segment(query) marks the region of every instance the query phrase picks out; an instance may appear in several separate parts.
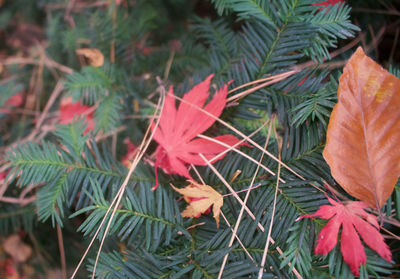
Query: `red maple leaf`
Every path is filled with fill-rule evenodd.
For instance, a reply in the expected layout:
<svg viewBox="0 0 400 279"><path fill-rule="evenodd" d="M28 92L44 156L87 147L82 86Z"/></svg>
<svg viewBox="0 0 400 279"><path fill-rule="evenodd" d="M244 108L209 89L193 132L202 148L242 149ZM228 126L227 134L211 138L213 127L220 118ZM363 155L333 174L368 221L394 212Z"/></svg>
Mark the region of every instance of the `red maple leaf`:
<svg viewBox="0 0 400 279"><path fill-rule="evenodd" d="M209 160L228 148L208 140L200 138L196 138L199 134L205 131L215 122L214 118L196 108L199 107L216 117L220 116L226 104L226 98L229 86L225 85L215 93L213 98L205 106L205 103L210 94L209 89L213 75L210 75L202 82L195 86L187 93L183 97L184 102L181 102L178 109L176 107L173 89L171 86L165 100L159 126L154 134L154 138L159 144L156 150L156 161L155 166L156 180L156 184L153 189L158 187L157 167L161 167L166 173L177 174L193 180L189 173L188 168L189 164L204 166L207 165L199 155L200 152ZM231 135L216 136L215 139L231 146L239 142L239 139ZM221 159L225 156L221 155L217 160ZM155 128L154 122L151 129Z"/></svg>
<svg viewBox="0 0 400 279"><path fill-rule="evenodd" d="M60 110L60 118L59 123L62 124L68 124L74 121L74 119L78 119L83 118L87 122L88 126L84 133L86 133L89 131L93 130L95 124L93 118L94 111L92 107L84 105L80 102L74 103L72 103L72 99L70 96L69 98L65 98L61 101Z"/></svg>
<svg viewBox="0 0 400 279"><path fill-rule="evenodd" d="M8 174L8 171L2 171L4 172L0 172L0 180L2 180L6 178Z"/></svg>
<svg viewBox="0 0 400 279"><path fill-rule="evenodd" d="M368 246L389 262L392 262L392 254L383 237L378 231L379 227L376 216L367 213L364 209L369 206L359 201L355 201L344 204L335 201L328 197L329 202L333 205L323 205L313 214L302 216L301 218L319 217L323 219L331 219L321 231L318 237L317 244L315 251L316 254L326 255L330 251L336 246L339 230L342 226L341 243L341 251L345 262L350 266L351 272L355 275L359 275L359 266L366 263L366 255L362 244L359 235Z"/></svg>
<svg viewBox="0 0 400 279"><path fill-rule="evenodd" d="M343 2L343 0L326 0L328 1L317 3L313 3L312 6L324 6L324 8L328 7L329 5L333 5L331 6L338 4L338 3L342 4Z"/></svg>
<svg viewBox="0 0 400 279"><path fill-rule="evenodd" d="M10 106L18 107L22 105L24 102L24 97L22 93L17 93L19 94L14 95L11 97L6 101L5 105Z"/></svg>

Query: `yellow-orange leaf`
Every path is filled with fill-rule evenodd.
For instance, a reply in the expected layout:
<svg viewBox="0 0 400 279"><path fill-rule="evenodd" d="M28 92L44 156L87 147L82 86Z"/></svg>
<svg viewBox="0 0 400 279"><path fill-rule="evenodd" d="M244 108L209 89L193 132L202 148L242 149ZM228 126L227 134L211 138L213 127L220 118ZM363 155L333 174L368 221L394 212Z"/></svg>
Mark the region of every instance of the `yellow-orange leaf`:
<svg viewBox="0 0 400 279"><path fill-rule="evenodd" d="M189 204L185 210L181 213L183 217L198 217L202 214L206 212L213 205L213 216L216 221L218 227L219 225L219 219L220 209L223 204L223 196L211 187L207 185L202 185L191 181L191 184L185 188L179 189L171 185L173 189L183 195L185 199Z"/></svg>
<svg viewBox="0 0 400 279"><path fill-rule="evenodd" d="M327 131L327 142L323 154L325 159L331 168L332 175L341 186L350 194L374 208L381 208L389 197L400 174L400 80L385 70L366 55L360 46L350 59L345 67L339 82L338 101L332 112Z"/></svg>
<svg viewBox="0 0 400 279"><path fill-rule="evenodd" d="M101 51L95 48L80 48L82 49L77 49L76 52L78 55L82 55L88 59L90 64L91 65L95 67L99 67L103 65L104 63L104 56L101 52Z"/></svg>

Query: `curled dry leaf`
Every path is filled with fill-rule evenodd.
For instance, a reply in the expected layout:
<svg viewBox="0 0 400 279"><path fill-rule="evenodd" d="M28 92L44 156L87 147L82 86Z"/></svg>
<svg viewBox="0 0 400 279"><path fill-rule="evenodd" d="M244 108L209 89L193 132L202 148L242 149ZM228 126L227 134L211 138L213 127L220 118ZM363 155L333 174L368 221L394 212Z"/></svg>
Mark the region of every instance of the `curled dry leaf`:
<svg viewBox="0 0 400 279"><path fill-rule="evenodd" d="M82 49L77 49L76 52L78 55L82 55L88 59L91 65L95 67L99 67L103 65L104 63L104 56L101 52L101 51L95 48L80 48Z"/></svg>
<svg viewBox="0 0 400 279"><path fill-rule="evenodd" d="M4 242L3 247L5 252L10 255L13 259L14 260L18 262L24 262L31 256L32 252L32 250L30 246L22 242L20 238L17 234L16 234L9 236Z"/></svg>
<svg viewBox="0 0 400 279"><path fill-rule="evenodd" d="M190 181L191 184L185 188L181 189L176 188L172 185L173 189L183 195L185 199L189 204L185 210L181 213L183 217L193 217L198 218L202 214L209 212L210 207L213 206L213 217L215 218L218 228L219 224L219 218L220 210L223 204L223 196L211 187L207 185L197 184L196 182Z"/></svg>
<svg viewBox="0 0 400 279"><path fill-rule="evenodd" d="M352 56L345 67L339 82L338 101L333 110L330 119L327 132L327 140L323 155L331 169L332 175L336 180L349 194L374 208L381 208L393 191L395 183L400 175L400 149L398 145L400 141L400 80L385 70L366 55L360 46Z"/></svg>

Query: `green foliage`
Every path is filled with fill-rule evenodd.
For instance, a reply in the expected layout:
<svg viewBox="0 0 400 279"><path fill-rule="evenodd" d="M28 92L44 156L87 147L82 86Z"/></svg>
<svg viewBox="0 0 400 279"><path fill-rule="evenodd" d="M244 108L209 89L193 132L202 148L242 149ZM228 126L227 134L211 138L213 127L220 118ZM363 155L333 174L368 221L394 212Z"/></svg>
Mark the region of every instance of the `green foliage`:
<svg viewBox="0 0 400 279"><path fill-rule="evenodd" d="M101 69L90 66L82 68L81 73L75 73L68 76L68 80L66 83L66 88L76 102L81 99L86 103L91 105L97 102L101 97L105 97L111 89L113 82L113 70L106 74L102 69Z"/></svg>
<svg viewBox="0 0 400 279"><path fill-rule="evenodd" d="M0 209L0 233L3 235L7 235L15 231L22 229L26 231L30 231L33 229L35 222L35 209L33 205L21 206L15 205L1 204Z"/></svg>
<svg viewBox="0 0 400 279"><path fill-rule="evenodd" d="M110 234L117 234L122 241L126 239L129 244L135 244L135 248L143 246L146 250L155 251L161 243L168 246L172 239L172 235L178 234L176 232L184 233L186 237L191 238L183 227L183 221L180 215L179 209L176 203L171 203L172 196L162 189L155 191L151 191L151 183L147 182L141 182L137 193L129 188L135 188L135 184L128 186L126 197L122 203L122 207L116 210L115 216L112 220ZM100 224L108 209L110 204L105 198L98 182L91 181L93 188L93 195L86 193L90 198L92 205L84 208L71 215L71 218L75 216L89 211L93 211L77 230L87 235L93 235L94 231ZM99 236L100 239L105 232L101 232ZM109 219L110 213L107 218Z"/></svg>
<svg viewBox="0 0 400 279"><path fill-rule="evenodd" d="M64 148L50 142L42 142L42 144L28 143L17 147L8 153L8 158L14 167L9 172L14 174L10 178L11 183L15 178L20 186L27 186L32 184L45 183L38 193L38 211L39 219L44 221L51 217L53 225L57 222L61 226L64 215L64 207L66 203L69 207L75 202L75 198L78 192L80 193L79 198L76 204L76 209L89 204L89 199L85 193L85 189L89 188L89 179L97 179L103 183L104 189L110 183L120 183L124 176L125 170L119 166L107 151L102 156L96 144L93 140L87 143L87 136L81 135L86 127L80 122L76 122L72 124L61 126L60 130L55 133L59 138L59 142ZM17 178L16 174L20 174Z"/></svg>
<svg viewBox="0 0 400 279"><path fill-rule="evenodd" d="M328 123L327 122L327 118L329 120L330 112L335 104L337 99L336 95L336 91L338 87L338 82L332 77L329 83L326 84L314 94L310 92L311 94L307 95L304 101L292 109L293 113L292 124L298 127L299 126L304 123L307 119L311 119L313 121L316 119L326 127Z"/></svg>
<svg viewBox="0 0 400 279"><path fill-rule="evenodd" d="M6 159L10 164L7 183L18 192L32 185L37 186L35 203L25 206L0 204L0 232L7 234L19 229L31 230L37 218L40 226L73 224L78 240L90 240L105 218L104 224L110 220L111 211L107 212L128 172L121 160L126 154L124 139L129 137L137 147L149 124L148 120L158 100L159 81L166 86L173 85L175 93L180 96L210 73L216 74L213 81L217 86L232 81L230 88L292 70L297 72L280 82L262 88L227 106L221 118L248 135L273 118L273 130L268 131L268 125L251 139L263 146L270 131L267 148L275 157L279 157L278 141L282 140L281 159L291 170L281 166L281 182L264 169L258 170L254 185L250 185L258 165L233 151L213 165L228 182L239 169L242 173L230 183L235 191L242 191L258 184L257 189L252 189L246 204L255 216L255 221L245 212L236 234L244 246L235 241L230 248L229 243L242 206L230 193L215 173L205 166L197 169L206 182L225 196L222 211L229 224L222 218L218 229L211 214L184 220L180 214L187 204L169 185L183 186L186 182L182 177L163 174L159 168L160 187L154 191L155 176L153 168L155 144L151 145L128 182L120 204L116 209L95 273L97 278L217 278L225 255L229 254L222 278L256 278L267 238L269 224L274 216L272 232L263 278L294 278L294 268L305 278L353 278L337 247L325 257L314 255L315 237L325 223L320 220L297 220L300 216L314 212L328 201L320 190L325 182L336 185L322 156L328 119L336 100L339 71L329 69L320 63L330 59L329 53L344 39L353 37L359 29L349 21L350 6L346 3L321 9L310 0L225 0L199 1L147 0L129 1L72 9L71 14L74 26L65 18L65 8L53 8L50 4L65 5L65 0L41 0L30 13L36 13L37 8L47 15L43 23L47 42L46 55L52 59L75 70L71 75L49 73L43 91L49 93L60 79L64 81L65 95L94 107L95 130L85 133L88 124L82 120L66 125L57 125L55 131L8 149ZM361 277L392 275L392 265L379 258L367 248L368 263L361 271ZM29 88L31 68L24 66L24 78L1 84L0 106L23 87ZM105 55L105 64L98 68L81 64L74 51L81 47L97 48ZM253 146L240 149L276 174L279 167L274 159ZM388 218L400 218L400 191L398 186L383 210ZM214 135L235 134L217 122L207 133ZM50 125L57 121L58 98L44 123ZM210 17L203 17L201 4L210 9L214 6L219 16L208 10ZM93 269L94 258L91 254L87 268L90 273ZM106 230L103 224L95 243L100 241ZM0 16L0 26L7 25L8 16ZM274 196L277 188L275 213L272 217ZM229 96L246 91L250 86L233 92ZM243 200L247 192L240 192L239 196ZM399 71L391 67L393 74L399 75ZM8 4L13 11L17 4ZM341 195L347 195L337 187Z"/></svg>
<svg viewBox="0 0 400 279"><path fill-rule="evenodd" d="M280 268L285 266L289 263L291 263L289 270L292 270L295 265L298 270L302 274L306 277L310 277L310 273L312 266L311 264L312 262L311 252L312 242L310 244L308 232L310 231L310 223L307 219L297 223L289 230L293 232L286 241L288 246L284 253L281 257L282 260Z"/></svg>
<svg viewBox="0 0 400 279"><path fill-rule="evenodd" d="M23 89L23 85L21 84L16 84L15 81L12 80L8 81L4 82L6 83L0 84L0 93L1 91L0 99L0 107L4 106L8 99L12 97L12 96L16 94Z"/></svg>

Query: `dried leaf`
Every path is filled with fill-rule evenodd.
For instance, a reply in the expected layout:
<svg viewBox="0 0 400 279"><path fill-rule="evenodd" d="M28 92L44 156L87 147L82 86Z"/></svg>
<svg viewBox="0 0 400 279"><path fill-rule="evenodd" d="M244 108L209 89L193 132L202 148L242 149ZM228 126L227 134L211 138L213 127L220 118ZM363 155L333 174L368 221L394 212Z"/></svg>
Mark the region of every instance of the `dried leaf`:
<svg viewBox="0 0 400 279"><path fill-rule="evenodd" d="M185 199L189 204L186 209L182 213L182 217L193 217L198 218L202 214L207 213L212 205L213 207L213 217L215 218L218 228L219 224L219 219L220 209L223 204L223 196L208 185L204 185L198 184L192 181L190 185L183 189L179 189L171 185L173 189L183 195Z"/></svg>
<svg viewBox="0 0 400 279"><path fill-rule="evenodd" d="M392 254L382 235L378 231L379 226L375 215L369 214L364 210L367 206L362 202L357 201L346 204L345 205L328 198L331 205L324 205L320 207L318 211L313 214L302 216L301 218L319 217L323 219L331 219L321 231L318 237L318 243L315 249L316 254L326 255L329 252L336 246L339 230L342 226L341 243L341 250L344 260L350 267L352 273L358 276L360 264L366 264L366 256L365 251L360 239L359 235L369 247L377 252L378 254L389 262L392 262Z"/></svg>
<svg viewBox="0 0 400 279"><path fill-rule="evenodd" d="M366 55L361 48L358 48L345 67L339 83L338 96L338 102L333 109L327 131L327 142L323 154L325 159L331 168L332 175L341 186L351 195L372 207L379 208L383 206L393 190L400 173L400 149L398 145L400 141L400 80L386 71Z"/></svg>
<svg viewBox="0 0 400 279"><path fill-rule="evenodd" d="M101 51L95 48L80 48L82 49L77 49L76 52L78 55L82 55L86 57L89 60L90 64L91 65L95 67L99 67L103 65L104 63L104 56L101 52Z"/></svg>
<svg viewBox="0 0 400 279"><path fill-rule="evenodd" d="M3 247L5 252L9 254L15 261L20 262L24 262L31 256L32 252L32 251L31 247L21 241L20 237L16 234L9 236L4 242Z"/></svg>

